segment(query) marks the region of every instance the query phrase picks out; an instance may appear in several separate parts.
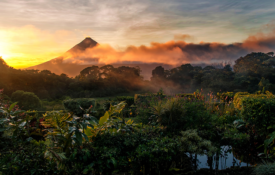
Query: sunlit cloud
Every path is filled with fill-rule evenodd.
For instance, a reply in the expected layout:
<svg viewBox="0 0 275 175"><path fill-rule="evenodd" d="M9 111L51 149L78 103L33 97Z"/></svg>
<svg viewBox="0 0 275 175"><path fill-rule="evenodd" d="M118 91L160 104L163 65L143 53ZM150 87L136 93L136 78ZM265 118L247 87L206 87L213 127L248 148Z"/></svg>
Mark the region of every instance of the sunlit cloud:
<svg viewBox="0 0 275 175"><path fill-rule="evenodd" d="M150 46L128 46L125 51L118 51L108 44L100 44L95 47L87 49L85 52L68 53L63 59L63 63L82 64L106 64L131 63L154 63L167 64L177 66L188 63L194 64L203 63L220 63L224 61L233 62L241 56L243 56L251 52L269 52L275 50L275 30L268 33L258 33L250 36L242 42L229 44L214 42L189 43L183 40L192 37L186 34L175 37L179 39L184 39L181 41L171 41L163 43L152 42Z"/></svg>

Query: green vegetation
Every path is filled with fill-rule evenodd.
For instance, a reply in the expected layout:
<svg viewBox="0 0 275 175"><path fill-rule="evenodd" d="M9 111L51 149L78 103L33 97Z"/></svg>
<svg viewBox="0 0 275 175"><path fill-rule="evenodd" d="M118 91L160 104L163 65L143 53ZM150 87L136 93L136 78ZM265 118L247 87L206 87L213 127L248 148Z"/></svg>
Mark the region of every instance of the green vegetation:
<svg viewBox="0 0 275 175"><path fill-rule="evenodd" d="M131 67L123 66L116 68L111 65L106 65L101 67L95 66L84 68L76 77L71 78L64 74L57 75L47 70L37 71L39 70L17 70L8 66L2 58L0 58L0 89L5 89L5 95L11 97L12 93L18 90L22 90L35 93L40 99L50 101L62 100L66 97L75 98L92 98L118 96L124 96L129 93L134 94L155 93L158 89L162 88L164 93L169 94L192 93L197 89L202 89L206 92L220 93L227 92L247 92L252 93L265 89L275 94L275 66L274 57L268 53L251 53L236 60L233 68L229 65L221 65L201 67L185 64L166 71L162 66L156 67L152 72L151 81L142 80L141 71L138 67ZM232 98L232 94L224 94L223 98L228 95Z"/></svg>
<svg viewBox="0 0 275 175"><path fill-rule="evenodd" d="M64 75L55 75L46 71L36 72L36 76L45 80L38 85L44 87L45 92L41 93L26 81L27 86L21 86L25 91L19 90L19 86L12 85L5 94L0 90L0 174L62 174L66 175L75 174L116 174L155 175L166 174L248 174L274 174L275 144L275 101L272 76L266 70L273 72L273 67L269 55L253 53L237 60L233 72L229 66L219 69L209 66L203 69L189 65L183 65L178 68L166 71L161 67L157 67L153 72L152 81L146 84L150 88L157 84L160 90L156 92L141 93L142 87L138 69L125 67L115 68L111 66L85 68L76 78L69 78ZM223 154L222 146L227 146L237 159L253 166L240 168L239 166L218 171L219 160L218 156ZM3 62L1 66L0 73L11 77L22 76L29 71L21 71L10 68ZM197 155L206 155L209 169L198 169ZM188 93L164 93L173 86L178 83L177 88L185 88ZM126 93L131 92L131 95L110 96L120 91ZM7 84L7 79L0 80L0 87ZM206 88L191 93L191 88ZM140 91L136 95L132 95L133 91ZM113 78L113 73L120 78ZM204 91L210 88L213 92ZM258 65L252 64L256 62L262 63ZM29 76L35 76L33 71ZM240 83L244 86L239 86L236 82ZM110 93L105 90L110 88Z"/></svg>
<svg viewBox="0 0 275 175"><path fill-rule="evenodd" d="M42 107L40 99L33 93L31 92L26 92L19 90L12 94L11 99L14 102L18 102L18 104L21 108L25 110L32 109L40 109Z"/></svg>
<svg viewBox="0 0 275 175"><path fill-rule="evenodd" d="M223 175L223 171L219 171L211 166L215 163L214 154L220 154L220 148L224 145L231 145L237 157L243 161L255 164L259 161L258 152L263 152L271 157L273 147L269 142L268 147L259 147L268 141L262 135L268 136L274 131L269 127L265 130L267 123L253 123L246 117L250 107L254 109L254 105L248 105L248 111L243 111L244 107L234 106L232 99L218 104L218 98L212 94L204 95L199 91L192 94L171 96L164 95L161 91L155 94L139 95L146 98L137 98L133 105L134 97L120 97L108 100L104 99L99 103L94 99L71 99L63 101L66 111L50 111L41 116L28 112L21 111L15 103L10 105L2 97L1 118L1 139L0 172L7 174L38 174L113 174L117 173L148 174L196 174L205 170L197 170L197 161L195 157L190 157L190 153L197 155L207 154L210 167L208 174L219 173ZM264 94L257 94L239 93L234 96L243 99L252 98L258 105L258 99L270 100L274 98L270 92ZM109 103L109 108L104 111L104 105L104 100ZM251 172L250 168L239 171L244 173ZM264 169L259 168L254 170L258 173ZM265 115L274 115L272 110ZM273 103L263 102L263 106ZM101 112L101 117L94 116ZM232 168L232 173L236 171Z"/></svg>

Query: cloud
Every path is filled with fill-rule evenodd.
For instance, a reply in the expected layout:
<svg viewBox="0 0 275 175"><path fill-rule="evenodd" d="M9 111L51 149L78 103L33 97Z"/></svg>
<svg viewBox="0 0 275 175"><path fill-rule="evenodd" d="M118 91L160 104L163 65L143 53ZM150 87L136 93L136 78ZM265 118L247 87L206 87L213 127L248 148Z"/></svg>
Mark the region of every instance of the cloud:
<svg viewBox="0 0 275 175"><path fill-rule="evenodd" d="M272 31L266 34L267 33L260 32L254 35L250 35L243 43L243 47L248 49L266 51L264 52L272 51L275 47L275 29L272 30Z"/></svg>
<svg viewBox="0 0 275 175"><path fill-rule="evenodd" d="M206 42L211 42L215 41L228 43L239 42L246 37L248 33L255 32L259 26L265 24L274 18L275 14L274 7L275 1L271 0L266 0L264 3L257 0L237 0L223 1L209 0L205 1L197 0L190 1L172 0L168 1L162 0L121 0L117 1L101 0L100 2L95 0L83 0L79 1L73 0L60 1L54 0L39 0L35 1L23 0L1 0L0 5L1 9L0 14L0 19L1 27L19 27L30 24L44 30L54 31L62 29L69 31L75 31L79 34L93 37L100 43L108 43L114 47L122 46L126 47L131 44L138 45L144 44L149 46L151 41L160 42L171 40L174 34L187 33Z"/></svg>
<svg viewBox="0 0 275 175"><path fill-rule="evenodd" d="M68 56L64 59L64 63L89 64L92 62L99 64L136 63L136 62L145 63L160 63L172 65L179 65L189 63L220 63L224 61L231 62L251 52L267 52L275 50L275 30L267 34L259 33L250 36L241 43L226 44L217 42L207 43L202 42L197 44L193 43L188 43L184 41L171 41L163 43L152 42L150 46L128 46L125 51L118 51L109 45L107 44L100 44L93 48L88 49L83 53L74 53ZM180 38L188 38L188 35L184 35Z"/></svg>
<svg viewBox="0 0 275 175"><path fill-rule="evenodd" d="M191 41L189 40L193 41L194 39L194 37L190 35L186 34L177 34L175 35L174 36L174 40L179 40L186 41L188 40Z"/></svg>

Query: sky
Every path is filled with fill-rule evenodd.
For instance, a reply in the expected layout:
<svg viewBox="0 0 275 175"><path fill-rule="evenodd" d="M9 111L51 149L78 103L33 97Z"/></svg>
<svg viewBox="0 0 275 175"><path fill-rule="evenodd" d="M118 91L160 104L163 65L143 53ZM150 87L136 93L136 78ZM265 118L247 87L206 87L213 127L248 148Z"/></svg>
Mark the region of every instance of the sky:
<svg viewBox="0 0 275 175"><path fill-rule="evenodd" d="M154 43L162 44L182 41L195 44L206 43L216 43L228 45L234 43L242 43L252 39L256 36L273 37L275 33L275 0L269 0L262 1L256 0L166 0L115 0L117 1L106 0L0 0L0 56L11 66L18 68L24 68L39 64L59 56L81 41L88 36L101 44L105 44L118 52L123 52L130 48L150 47Z"/></svg>

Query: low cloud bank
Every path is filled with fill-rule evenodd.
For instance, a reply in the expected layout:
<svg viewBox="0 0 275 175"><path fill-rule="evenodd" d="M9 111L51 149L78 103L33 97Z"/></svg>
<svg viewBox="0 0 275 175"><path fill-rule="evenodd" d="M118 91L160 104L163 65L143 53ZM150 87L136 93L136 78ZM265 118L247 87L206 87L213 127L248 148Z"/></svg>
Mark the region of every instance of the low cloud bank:
<svg viewBox="0 0 275 175"><path fill-rule="evenodd" d="M261 33L249 36L248 38L241 43L226 44L217 42L207 43L201 42L197 44L177 40L164 43L158 43L152 42L150 46L130 46L125 49L125 51L118 51L109 45L107 44L100 44L92 48L90 48L80 52L66 53L63 58L63 63L84 64L121 64L125 63L129 64L134 63L158 63L167 64L175 66L188 63L195 64L203 63L210 64L224 62L233 62L241 56L244 56L251 52L269 52L275 50L275 30L267 34ZM183 39L190 36L186 35L181 35ZM176 37L180 39L180 36Z"/></svg>

